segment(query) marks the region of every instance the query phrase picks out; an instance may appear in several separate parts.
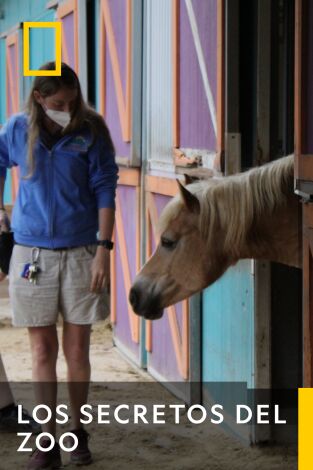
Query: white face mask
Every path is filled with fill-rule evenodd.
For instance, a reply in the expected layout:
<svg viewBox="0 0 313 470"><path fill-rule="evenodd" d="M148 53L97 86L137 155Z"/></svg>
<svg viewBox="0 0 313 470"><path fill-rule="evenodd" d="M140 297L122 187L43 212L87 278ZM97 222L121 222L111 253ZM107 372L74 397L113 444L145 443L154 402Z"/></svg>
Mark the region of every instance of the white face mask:
<svg viewBox="0 0 313 470"><path fill-rule="evenodd" d="M45 112L49 118L55 122L60 126L63 128L67 127L71 120L71 116L69 112L60 111L48 109L46 107Z"/></svg>

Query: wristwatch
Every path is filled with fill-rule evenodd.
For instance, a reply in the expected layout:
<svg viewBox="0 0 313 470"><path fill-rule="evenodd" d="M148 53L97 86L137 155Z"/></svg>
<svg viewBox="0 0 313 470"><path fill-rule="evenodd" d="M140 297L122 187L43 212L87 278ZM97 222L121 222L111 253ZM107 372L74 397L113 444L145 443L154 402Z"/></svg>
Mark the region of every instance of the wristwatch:
<svg viewBox="0 0 313 470"><path fill-rule="evenodd" d="M102 246L108 249L108 250L112 250L114 245L114 243L110 240L106 239L104 240L98 240L97 243L98 246Z"/></svg>

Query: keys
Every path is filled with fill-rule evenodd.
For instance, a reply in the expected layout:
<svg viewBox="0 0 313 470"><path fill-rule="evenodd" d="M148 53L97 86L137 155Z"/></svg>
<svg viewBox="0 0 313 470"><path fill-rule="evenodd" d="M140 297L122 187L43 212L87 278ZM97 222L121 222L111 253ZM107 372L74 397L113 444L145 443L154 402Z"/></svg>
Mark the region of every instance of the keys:
<svg viewBox="0 0 313 470"><path fill-rule="evenodd" d="M35 284L37 283L37 278L40 271L38 264L39 252L41 251L37 248L33 248L32 251L31 258L32 256L32 262L30 263L26 263L21 274L21 277L27 279L30 283Z"/></svg>
<svg viewBox="0 0 313 470"><path fill-rule="evenodd" d="M37 276L40 270L37 263L26 263L21 274L21 277L28 280L31 283L36 284L37 282Z"/></svg>
<svg viewBox="0 0 313 470"><path fill-rule="evenodd" d="M29 272L28 279L30 283L32 283L36 284L37 280L37 277L39 270L37 263L34 263L29 266Z"/></svg>

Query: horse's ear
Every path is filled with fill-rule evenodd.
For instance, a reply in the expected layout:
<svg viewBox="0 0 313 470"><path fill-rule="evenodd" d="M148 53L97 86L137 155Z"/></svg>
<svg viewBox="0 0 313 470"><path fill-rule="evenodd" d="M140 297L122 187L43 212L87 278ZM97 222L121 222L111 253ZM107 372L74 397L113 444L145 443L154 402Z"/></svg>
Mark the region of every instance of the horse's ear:
<svg viewBox="0 0 313 470"><path fill-rule="evenodd" d="M184 173L185 183L186 185L191 184L194 182L194 179L190 176L189 175Z"/></svg>
<svg viewBox="0 0 313 470"><path fill-rule="evenodd" d="M200 205L199 201L196 196L195 196L189 191L184 187L178 179L176 179L179 188L180 194L185 205L188 209L189 210L194 213L200 213Z"/></svg>

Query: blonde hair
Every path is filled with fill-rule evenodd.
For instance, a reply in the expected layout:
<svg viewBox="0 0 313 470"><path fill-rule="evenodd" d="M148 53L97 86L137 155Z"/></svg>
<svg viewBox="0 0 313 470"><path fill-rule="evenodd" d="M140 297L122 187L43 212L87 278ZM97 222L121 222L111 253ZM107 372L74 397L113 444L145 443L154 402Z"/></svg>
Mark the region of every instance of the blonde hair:
<svg viewBox="0 0 313 470"><path fill-rule="evenodd" d="M294 161L294 156L292 155L267 164L233 176L213 178L188 185L187 189L198 198L200 205L199 223L198 227L202 237L210 248L212 239L217 230L222 230L225 235L224 248L235 256L239 254L248 237L252 236L250 232L254 222L265 213L270 214L280 205L286 203L288 195L292 194L293 187ZM179 194L167 204L160 218L158 228L161 233L166 229L170 222L174 220L183 204Z"/></svg>
<svg viewBox="0 0 313 470"><path fill-rule="evenodd" d="M225 230L225 249L237 255L247 241L247 237L254 235L250 233L253 224L261 215L273 213L278 206L286 203L288 195L292 193L293 185L294 155L282 158L240 174L216 180L218 184L202 186L200 201L200 232L209 243L217 226Z"/></svg>
<svg viewBox="0 0 313 470"><path fill-rule="evenodd" d="M56 93L63 87L77 90L77 94L76 101L69 125L63 130L64 134L80 130L88 126L92 133L93 137L102 136L106 143L109 150L114 152L114 146L108 129L103 118L84 101L78 77L73 69L63 62L61 65L61 76L36 76L26 105L26 110L29 119L28 136L28 153L27 158L28 170L27 179L33 174L35 165L34 152L34 147L39 135L42 124L45 114L41 106L36 100L34 96L34 91L38 91L42 97L50 96ZM40 70L51 70L55 69L55 62L49 62L40 67Z"/></svg>

